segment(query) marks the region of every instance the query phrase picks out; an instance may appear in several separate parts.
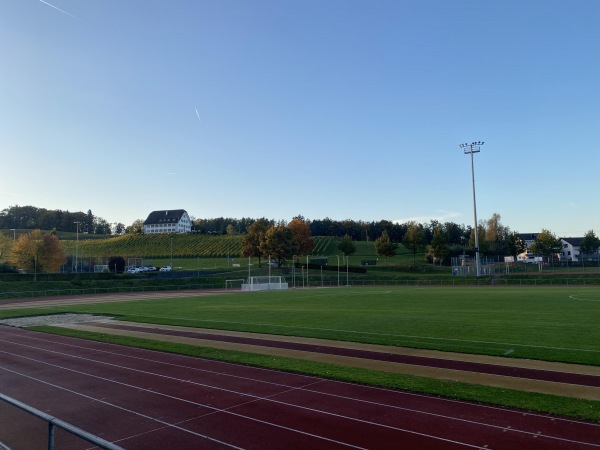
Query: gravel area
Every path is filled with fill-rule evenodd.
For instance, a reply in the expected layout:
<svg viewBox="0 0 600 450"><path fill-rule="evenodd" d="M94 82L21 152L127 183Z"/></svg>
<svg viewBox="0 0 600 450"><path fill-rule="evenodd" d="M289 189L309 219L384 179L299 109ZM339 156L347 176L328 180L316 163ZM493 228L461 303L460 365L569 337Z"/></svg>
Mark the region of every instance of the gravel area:
<svg viewBox="0 0 600 450"><path fill-rule="evenodd" d="M26 327L42 325L50 325L73 324L88 322L109 321L113 318L106 316L88 314L56 314L54 315L49 315L33 316L0 320L0 325L4 325L16 327Z"/></svg>

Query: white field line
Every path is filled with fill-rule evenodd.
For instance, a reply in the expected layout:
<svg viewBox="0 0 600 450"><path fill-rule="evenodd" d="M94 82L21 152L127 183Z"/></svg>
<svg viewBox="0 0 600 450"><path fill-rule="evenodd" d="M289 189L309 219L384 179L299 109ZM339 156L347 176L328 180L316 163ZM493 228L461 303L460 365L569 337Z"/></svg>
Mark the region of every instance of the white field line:
<svg viewBox="0 0 600 450"><path fill-rule="evenodd" d="M600 350L557 347L503 342L461 339L413 335L407 335L388 333L367 332L362 331L312 327L296 326L267 323L243 322L226 321L222 320L200 319L161 315L162 316L143 314L138 316L130 315L123 315L119 316L119 320L126 320L127 317L132 317L170 319L179 320L196 323L217 323L239 325L266 326L276 328L295 329L323 331L361 335L386 336L401 339L421 339L441 342L485 344L507 347L507 350L512 347L533 348L585 352L600 353Z"/></svg>
<svg viewBox="0 0 600 450"><path fill-rule="evenodd" d="M288 389L268 397L264 397L211 385L141 370L84 357L73 355L66 353L54 351L18 343L13 344L81 360L154 376L182 383L187 383L211 389L219 390L238 395L251 397L255 401L262 400L319 413L387 428L435 438L450 442L472 446L467 444L400 428L332 413L276 400L272 397L295 390L305 391L320 395L358 402L391 409L414 413L486 427L503 430L507 427L483 422L474 421L441 414L432 413L427 411L391 405L340 395L326 393L309 389L309 386L320 383L322 379L315 379L311 382L301 387L292 387L285 385L275 384ZM543 436L550 439L599 447L600 445L540 434L529 431L512 428L510 429L515 432L533 436ZM195 370L186 366L174 365L178 367ZM244 377L236 376L236 378L246 379ZM247 379L253 381L263 381L254 379ZM43 362L43 364L55 365ZM248 402L236 405L240 406ZM160 361L150 361L160 363ZM227 411L220 409L222 412ZM63 368L67 370L73 369ZM84 374L83 372L75 371Z"/></svg>

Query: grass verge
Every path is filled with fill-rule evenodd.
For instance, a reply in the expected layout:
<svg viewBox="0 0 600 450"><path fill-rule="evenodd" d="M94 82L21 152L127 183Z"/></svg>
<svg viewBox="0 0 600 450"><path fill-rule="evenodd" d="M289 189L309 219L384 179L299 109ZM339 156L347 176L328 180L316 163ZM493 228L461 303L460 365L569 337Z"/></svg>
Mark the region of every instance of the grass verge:
<svg viewBox="0 0 600 450"><path fill-rule="evenodd" d="M600 422L600 401L584 400L477 385L369 370L287 358L217 349L106 334L80 331L46 326L39 326L29 328L36 331L146 349L204 358L326 378L335 380L438 396L446 398L520 409L526 411Z"/></svg>

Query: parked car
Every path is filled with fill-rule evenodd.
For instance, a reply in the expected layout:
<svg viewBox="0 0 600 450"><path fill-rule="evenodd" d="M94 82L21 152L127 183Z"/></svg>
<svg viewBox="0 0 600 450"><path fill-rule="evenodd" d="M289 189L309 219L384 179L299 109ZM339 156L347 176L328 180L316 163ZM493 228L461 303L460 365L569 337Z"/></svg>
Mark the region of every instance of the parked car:
<svg viewBox="0 0 600 450"><path fill-rule="evenodd" d="M131 267L127 269L127 272L131 274L135 274L140 272L140 269L136 267Z"/></svg>
<svg viewBox="0 0 600 450"><path fill-rule="evenodd" d="M156 271L157 269L156 267L152 266L149 266L145 267L145 270L149 272Z"/></svg>
<svg viewBox="0 0 600 450"><path fill-rule="evenodd" d="M170 272L172 269L172 267L170 266L164 266L160 268L160 272Z"/></svg>

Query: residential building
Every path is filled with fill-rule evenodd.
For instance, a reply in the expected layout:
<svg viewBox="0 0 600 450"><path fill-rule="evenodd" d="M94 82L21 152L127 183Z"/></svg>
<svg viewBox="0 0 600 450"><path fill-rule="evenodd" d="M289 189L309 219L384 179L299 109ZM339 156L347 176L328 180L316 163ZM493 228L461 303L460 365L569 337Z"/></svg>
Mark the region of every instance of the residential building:
<svg viewBox="0 0 600 450"><path fill-rule="evenodd" d="M192 222L187 212L181 208L177 210L164 210L151 212L144 223L144 234L167 233L187 233L191 231Z"/></svg>
<svg viewBox="0 0 600 450"><path fill-rule="evenodd" d="M580 250L580 246L583 239L582 237L578 237L574 238L568 237L570 238L562 238L560 239L562 246L561 252L559 254L559 259L562 261L569 261L576 262L580 261L581 254Z"/></svg>

